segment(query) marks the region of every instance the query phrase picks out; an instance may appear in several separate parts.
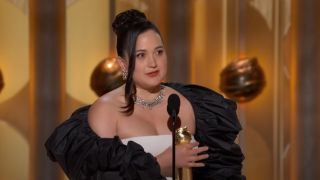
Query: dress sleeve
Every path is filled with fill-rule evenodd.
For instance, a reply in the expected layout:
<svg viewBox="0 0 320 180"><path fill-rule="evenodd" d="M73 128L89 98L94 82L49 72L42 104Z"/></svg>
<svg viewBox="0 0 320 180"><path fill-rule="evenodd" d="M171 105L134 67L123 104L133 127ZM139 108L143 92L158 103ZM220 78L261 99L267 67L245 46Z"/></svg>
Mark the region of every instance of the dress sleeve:
<svg viewBox="0 0 320 180"><path fill-rule="evenodd" d="M161 180L165 179L160 174L160 167L155 158L151 154L144 152L144 149L138 144L131 141L125 146L117 136L113 138L99 138L90 128L87 121L87 115L89 106L86 106L73 113L70 118L55 129L55 130L45 143L47 153L51 160L58 162L68 177L73 180L81 180L94 179L91 177L97 177L97 172L98 173L102 174L106 172L118 172L123 180L145 180L154 179ZM103 175L98 175L100 177Z"/></svg>
<svg viewBox="0 0 320 180"><path fill-rule="evenodd" d="M235 140L241 128L241 127L236 114L236 103L230 100L226 99L221 95L207 88L195 85L188 85L186 86L181 86L180 91L191 103L193 107L196 120L196 128L195 139L200 142L200 146L208 146L209 148L208 152L209 158L202 161L205 163L205 167L201 168L193 168L194 179L209 180L243 180L247 179L241 174L242 162L245 159L238 144L235 143Z"/></svg>

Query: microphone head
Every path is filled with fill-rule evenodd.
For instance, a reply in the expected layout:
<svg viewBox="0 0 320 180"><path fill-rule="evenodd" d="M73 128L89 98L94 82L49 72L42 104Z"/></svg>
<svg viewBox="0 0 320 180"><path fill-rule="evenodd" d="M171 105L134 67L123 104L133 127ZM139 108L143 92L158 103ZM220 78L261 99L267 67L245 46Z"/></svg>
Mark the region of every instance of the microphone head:
<svg viewBox="0 0 320 180"><path fill-rule="evenodd" d="M176 94L171 94L168 99L167 110L168 113L171 117L173 114L174 111L176 116L177 115L178 115L180 108L180 99L178 95Z"/></svg>

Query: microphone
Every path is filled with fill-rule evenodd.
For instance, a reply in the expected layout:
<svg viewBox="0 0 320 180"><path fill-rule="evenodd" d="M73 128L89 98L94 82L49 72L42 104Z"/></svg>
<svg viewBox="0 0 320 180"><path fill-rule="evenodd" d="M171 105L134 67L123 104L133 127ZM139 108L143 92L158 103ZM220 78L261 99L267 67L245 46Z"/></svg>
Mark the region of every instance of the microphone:
<svg viewBox="0 0 320 180"><path fill-rule="evenodd" d="M170 116L171 117L176 118L177 114L178 115L180 108L180 99L178 95L176 94L171 94L168 99L167 111Z"/></svg>
<svg viewBox="0 0 320 180"><path fill-rule="evenodd" d="M179 112L180 108L180 99L178 95L176 94L171 94L168 99L167 110L167 111L170 116L168 123L169 127L169 129L171 129L172 133L172 179L174 180L176 179L175 170L175 145L176 127L176 122L177 116ZM169 123L170 119L172 119L172 124ZM172 128L170 128L171 125Z"/></svg>

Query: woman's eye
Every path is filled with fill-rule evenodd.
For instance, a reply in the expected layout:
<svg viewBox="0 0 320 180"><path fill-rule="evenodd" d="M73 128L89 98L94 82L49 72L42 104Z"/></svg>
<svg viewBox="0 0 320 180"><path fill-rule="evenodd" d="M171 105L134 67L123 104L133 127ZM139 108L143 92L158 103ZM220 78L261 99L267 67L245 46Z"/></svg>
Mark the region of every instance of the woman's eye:
<svg viewBox="0 0 320 180"><path fill-rule="evenodd" d="M156 54L157 52L157 55L162 55L164 51L165 50L157 50Z"/></svg>
<svg viewBox="0 0 320 180"><path fill-rule="evenodd" d="M135 56L138 58L142 58L146 55L143 53L139 53Z"/></svg>

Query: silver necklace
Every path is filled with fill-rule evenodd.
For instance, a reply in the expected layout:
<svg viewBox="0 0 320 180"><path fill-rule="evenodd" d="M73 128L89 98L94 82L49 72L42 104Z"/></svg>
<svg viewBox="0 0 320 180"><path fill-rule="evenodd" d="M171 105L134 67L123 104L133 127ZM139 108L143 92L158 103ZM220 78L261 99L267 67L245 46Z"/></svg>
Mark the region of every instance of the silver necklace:
<svg viewBox="0 0 320 180"><path fill-rule="evenodd" d="M137 96L134 102L139 105L143 106L145 108L151 109L155 106L161 103L165 94L164 86L162 84L161 87L158 97L157 95L153 100L149 101L146 100Z"/></svg>

